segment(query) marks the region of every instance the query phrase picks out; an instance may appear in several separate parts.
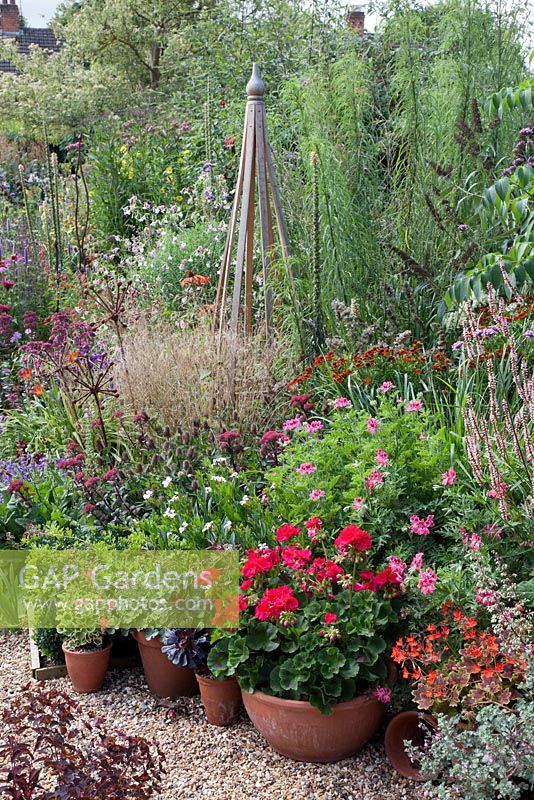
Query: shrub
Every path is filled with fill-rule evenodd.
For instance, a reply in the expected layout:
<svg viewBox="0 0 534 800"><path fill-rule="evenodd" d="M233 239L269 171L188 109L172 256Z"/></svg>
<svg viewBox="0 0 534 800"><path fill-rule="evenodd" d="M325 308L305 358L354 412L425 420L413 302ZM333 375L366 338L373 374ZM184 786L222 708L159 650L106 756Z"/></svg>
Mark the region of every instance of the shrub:
<svg viewBox="0 0 534 800"><path fill-rule="evenodd" d="M125 796L133 800L148 800L161 790L164 758L158 746L139 736L129 736L119 731L109 731L89 712L82 710L80 705L63 692L27 684L17 696L16 704L3 710L0 717L2 724L2 737L0 741L0 794L12 800L42 800L46 797L68 798L72 800L124 800Z"/></svg>

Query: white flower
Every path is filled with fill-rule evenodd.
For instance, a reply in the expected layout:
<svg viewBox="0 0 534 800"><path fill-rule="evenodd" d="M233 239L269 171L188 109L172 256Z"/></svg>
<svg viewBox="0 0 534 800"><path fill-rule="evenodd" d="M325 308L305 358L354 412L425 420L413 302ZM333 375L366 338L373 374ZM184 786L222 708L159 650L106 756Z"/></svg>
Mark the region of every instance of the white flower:
<svg viewBox="0 0 534 800"><path fill-rule="evenodd" d="M232 523L230 520L226 520L223 525L224 530L228 531L229 530L232 528Z"/></svg>
<svg viewBox="0 0 534 800"><path fill-rule="evenodd" d="M239 502L240 502L240 505L244 506L249 502L250 498L249 496L245 494Z"/></svg>
<svg viewBox="0 0 534 800"><path fill-rule="evenodd" d="M188 525L189 524L185 521L183 521L179 528L179 532L182 533L187 529Z"/></svg>
<svg viewBox="0 0 534 800"><path fill-rule="evenodd" d="M226 483L227 481L225 477L220 475L213 475L212 477L211 475L211 480L218 483Z"/></svg>
<svg viewBox="0 0 534 800"><path fill-rule="evenodd" d="M163 515L164 516L168 518L173 519L176 517L176 513L173 509L169 508L167 508Z"/></svg>
<svg viewBox="0 0 534 800"><path fill-rule="evenodd" d="M219 464L226 464L227 460L226 458L222 456L217 456L219 457L215 457L212 462L214 465Z"/></svg>
<svg viewBox="0 0 534 800"><path fill-rule="evenodd" d="M209 521L203 526L202 531L202 532L206 532L210 530L213 526L213 521Z"/></svg>
<svg viewBox="0 0 534 800"><path fill-rule="evenodd" d="M208 486L206 486L205 489L205 494L207 495L211 493L212 493L212 488Z"/></svg>
<svg viewBox="0 0 534 800"><path fill-rule="evenodd" d="M143 499L148 500L153 496L153 491L151 490L146 490L143 495Z"/></svg>
<svg viewBox="0 0 534 800"><path fill-rule="evenodd" d="M231 473L230 477L233 479L235 479L239 477L239 473L238 473L234 471L234 472Z"/></svg>
<svg viewBox="0 0 534 800"><path fill-rule="evenodd" d="M168 488L172 481L172 478L169 476L162 481L162 484L164 488Z"/></svg>

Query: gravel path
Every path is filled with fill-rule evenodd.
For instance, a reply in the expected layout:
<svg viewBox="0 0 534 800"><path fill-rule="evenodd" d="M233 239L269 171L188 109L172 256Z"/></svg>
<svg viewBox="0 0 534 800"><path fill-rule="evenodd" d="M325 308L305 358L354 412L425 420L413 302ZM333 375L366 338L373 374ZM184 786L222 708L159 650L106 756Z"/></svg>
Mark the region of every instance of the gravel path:
<svg viewBox="0 0 534 800"><path fill-rule="evenodd" d="M415 800L414 785L396 775L385 758L381 736L371 742L355 757L330 765L303 764L290 761L271 750L245 717L233 728L218 728L206 724L199 698L185 700L172 719L164 708L155 708L155 699L149 694L140 669L109 673L102 691L92 695L76 696L82 705L93 710L112 727L118 727L127 733L139 734L158 741L167 758L167 789L159 796L161 800L201 799L218 800ZM31 675L27 634L10 634L0 638L0 706L16 702L17 688L28 681ZM58 688L72 692L68 677L53 682Z"/></svg>

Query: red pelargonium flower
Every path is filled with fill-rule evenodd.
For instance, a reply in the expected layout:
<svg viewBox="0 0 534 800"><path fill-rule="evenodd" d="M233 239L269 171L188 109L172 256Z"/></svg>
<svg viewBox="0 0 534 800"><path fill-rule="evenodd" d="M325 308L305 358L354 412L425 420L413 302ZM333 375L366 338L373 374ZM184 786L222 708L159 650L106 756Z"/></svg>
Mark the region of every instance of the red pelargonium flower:
<svg viewBox="0 0 534 800"><path fill-rule="evenodd" d="M281 526L280 526L276 532L276 538L278 542L282 542L286 541L291 538L298 536L300 532L300 528L293 526L288 523L285 523Z"/></svg>
<svg viewBox="0 0 534 800"><path fill-rule="evenodd" d="M255 617L260 620L265 621L271 619L279 619L282 613L297 610L299 606L298 600L289 586L282 586L267 590L257 606L255 610Z"/></svg>
<svg viewBox="0 0 534 800"><path fill-rule="evenodd" d="M372 546L372 539L368 532L364 531L354 524L351 524L344 528L334 541L336 548L341 552L346 550L352 548L358 551L368 551Z"/></svg>
<svg viewBox="0 0 534 800"><path fill-rule="evenodd" d="M319 581L327 580L335 583L339 578L345 574L344 571L339 564L321 557L318 557L312 562L307 570L307 574L314 576Z"/></svg>
<svg viewBox="0 0 534 800"><path fill-rule="evenodd" d="M305 526L309 531L309 529L313 529L320 528L322 525L322 520L318 517L311 517L305 522Z"/></svg>
<svg viewBox="0 0 534 800"><path fill-rule="evenodd" d="M304 567L310 562L312 554L310 549L303 549L292 546L288 546L282 550L282 560L285 565L294 570L302 569Z"/></svg>
<svg viewBox="0 0 534 800"><path fill-rule="evenodd" d="M248 557L241 570L241 574L247 578L253 578L255 575L269 571L280 562L280 557L278 548L270 549L266 548L265 550L247 550Z"/></svg>
<svg viewBox="0 0 534 800"><path fill-rule="evenodd" d="M326 624L330 624L334 623L337 619L337 614L328 612L324 614L324 620Z"/></svg>
<svg viewBox="0 0 534 800"><path fill-rule="evenodd" d="M389 566L376 574L371 571L364 571L360 572L361 583L355 585L354 588L357 591L369 590L374 592L389 585L394 586L398 586L402 581L398 574Z"/></svg>

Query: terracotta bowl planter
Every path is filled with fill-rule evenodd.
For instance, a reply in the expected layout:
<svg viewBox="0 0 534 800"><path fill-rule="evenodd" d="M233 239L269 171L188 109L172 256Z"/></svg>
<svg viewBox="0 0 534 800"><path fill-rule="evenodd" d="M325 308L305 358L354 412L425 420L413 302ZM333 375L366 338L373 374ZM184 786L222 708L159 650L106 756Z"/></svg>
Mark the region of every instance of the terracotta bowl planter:
<svg viewBox="0 0 534 800"><path fill-rule="evenodd" d="M97 691L102 687L105 677L108 668L112 643L103 649L88 651L77 651L68 649L63 642L62 647L64 655L68 674L75 691L79 693L88 693Z"/></svg>
<svg viewBox="0 0 534 800"><path fill-rule="evenodd" d="M185 667L176 667L161 650L162 644L158 637L148 641L143 631L131 633L138 644L145 677L150 691L158 697L176 699L182 696L192 696L198 692L198 687L193 669Z"/></svg>
<svg viewBox="0 0 534 800"><path fill-rule="evenodd" d="M334 762L354 755L371 737L378 729L385 715L384 706L370 693L336 705L331 715L323 715L307 701L296 701L274 697L258 691L251 693L243 691L242 695L246 711L256 728L276 751L294 760L319 763Z"/></svg>
<svg viewBox="0 0 534 800"><path fill-rule="evenodd" d="M399 713L391 721L386 729L385 740L385 750L391 764L401 775L415 781L423 781L424 779L421 774L419 764L412 761L405 750L404 741L409 740L417 747L421 747L424 743L426 736L422 726L431 734L437 729L437 722L431 714L419 712L414 710Z"/></svg>
<svg viewBox="0 0 534 800"><path fill-rule="evenodd" d="M224 727L233 725L238 721L242 704L241 690L235 678L220 680L196 674L200 690L201 699L205 710L207 721L213 725Z"/></svg>

